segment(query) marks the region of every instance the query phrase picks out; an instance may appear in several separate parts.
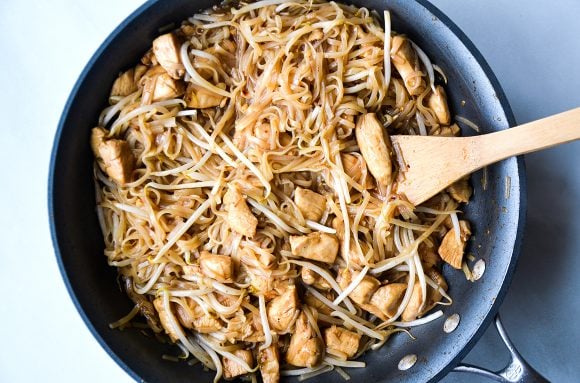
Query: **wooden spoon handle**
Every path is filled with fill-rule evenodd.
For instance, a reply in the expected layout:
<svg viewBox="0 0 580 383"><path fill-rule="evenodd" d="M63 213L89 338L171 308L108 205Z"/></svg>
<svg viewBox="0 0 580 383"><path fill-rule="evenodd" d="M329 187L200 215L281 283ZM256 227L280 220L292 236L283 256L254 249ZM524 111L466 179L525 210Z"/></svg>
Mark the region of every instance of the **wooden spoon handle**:
<svg viewBox="0 0 580 383"><path fill-rule="evenodd" d="M571 110L509 129L489 134L476 137L479 154L477 161L480 167L499 161L506 158L548 148L557 145L580 139L580 108L576 108Z"/></svg>

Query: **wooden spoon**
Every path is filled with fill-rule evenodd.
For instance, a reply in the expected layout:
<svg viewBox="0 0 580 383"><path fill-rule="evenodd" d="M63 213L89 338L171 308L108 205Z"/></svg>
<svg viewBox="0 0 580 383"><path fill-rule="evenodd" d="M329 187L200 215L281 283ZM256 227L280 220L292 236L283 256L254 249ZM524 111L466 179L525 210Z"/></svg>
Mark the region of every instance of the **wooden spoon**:
<svg viewBox="0 0 580 383"><path fill-rule="evenodd" d="M391 141L400 167L397 192L415 205L419 205L462 177L486 166L509 157L524 154L580 139L580 108L575 109L505 130L488 134L470 137L440 137L391 135Z"/></svg>

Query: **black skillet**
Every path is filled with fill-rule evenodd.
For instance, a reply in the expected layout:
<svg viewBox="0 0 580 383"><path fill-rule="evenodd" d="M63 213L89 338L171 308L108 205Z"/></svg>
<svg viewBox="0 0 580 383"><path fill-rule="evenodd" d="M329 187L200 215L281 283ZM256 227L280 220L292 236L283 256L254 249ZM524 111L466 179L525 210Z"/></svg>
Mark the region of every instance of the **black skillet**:
<svg viewBox="0 0 580 383"><path fill-rule="evenodd" d="M158 0L148 2L132 14L108 37L88 63L75 86L64 109L55 138L50 167L48 198L50 223L54 247L61 272L69 292L80 314L99 343L124 370L136 380L148 382L211 382L212 374L199 368L163 360L161 355L175 350L135 331L111 331L107 324L126 314L133 306L116 284L116 271L107 265L103 252L103 243L95 212L95 196L92 175L92 155L89 145L89 134L106 102L112 82L120 71L133 65L149 47L160 28L166 27L217 3L209 0ZM512 350L512 360L506 369L496 374L475 367L458 364L494 319L511 281L521 245L525 214L525 173L522 159L511 158L488 168L486 191L482 189L481 171L473 175L474 198L466 207L465 216L473 223L474 235L467 251L486 261L486 270L482 278L475 283L467 282L463 273L444 268L454 302L452 306L443 308L445 316L458 313L461 319L459 327L449 335L442 331L444 317L412 331L418 339L412 340L404 334L395 335L379 352L370 352L362 358L367 362L367 368L348 370L354 382L422 382L439 380L452 370L478 373L500 381L545 381ZM370 0L353 3L381 12L386 8L391 10L394 30L408 34L445 72L450 80L447 88L452 111L477 123L484 134L514 126L514 117L498 82L479 52L457 26L427 1L392 0L386 1ZM417 364L406 372L397 368L398 361L407 354L417 354ZM341 382L342 378L334 372L311 380L317 382ZM464 136L475 132L464 130ZM505 339L500 323L498 329Z"/></svg>

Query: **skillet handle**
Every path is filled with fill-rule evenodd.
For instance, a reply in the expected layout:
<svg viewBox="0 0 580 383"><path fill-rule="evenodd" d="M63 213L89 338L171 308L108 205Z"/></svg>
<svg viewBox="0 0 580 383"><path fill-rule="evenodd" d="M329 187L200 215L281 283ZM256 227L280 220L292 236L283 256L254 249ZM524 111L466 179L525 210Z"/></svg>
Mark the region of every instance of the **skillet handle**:
<svg viewBox="0 0 580 383"><path fill-rule="evenodd" d="M495 372L476 366L465 364L460 364L451 371L455 372L463 372L483 376L498 382L507 383L548 383L550 382L529 365L518 352L510 340L503 326L498 313L494 320L495 326L502 340L509 351L511 359L508 365L504 368Z"/></svg>

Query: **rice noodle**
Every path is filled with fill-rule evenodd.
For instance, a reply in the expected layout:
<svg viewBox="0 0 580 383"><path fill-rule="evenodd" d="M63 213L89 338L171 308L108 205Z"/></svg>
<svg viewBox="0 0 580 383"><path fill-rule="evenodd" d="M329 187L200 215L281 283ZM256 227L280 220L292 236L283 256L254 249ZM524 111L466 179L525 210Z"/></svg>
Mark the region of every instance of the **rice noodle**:
<svg viewBox="0 0 580 383"><path fill-rule="evenodd" d="M188 49L191 44L189 41L184 43L181 47L180 54L181 59L186 70L189 75L194 83L205 88L209 91L225 97L231 98L231 94L224 90L215 86L203 78L194 68L189 57Z"/></svg>

